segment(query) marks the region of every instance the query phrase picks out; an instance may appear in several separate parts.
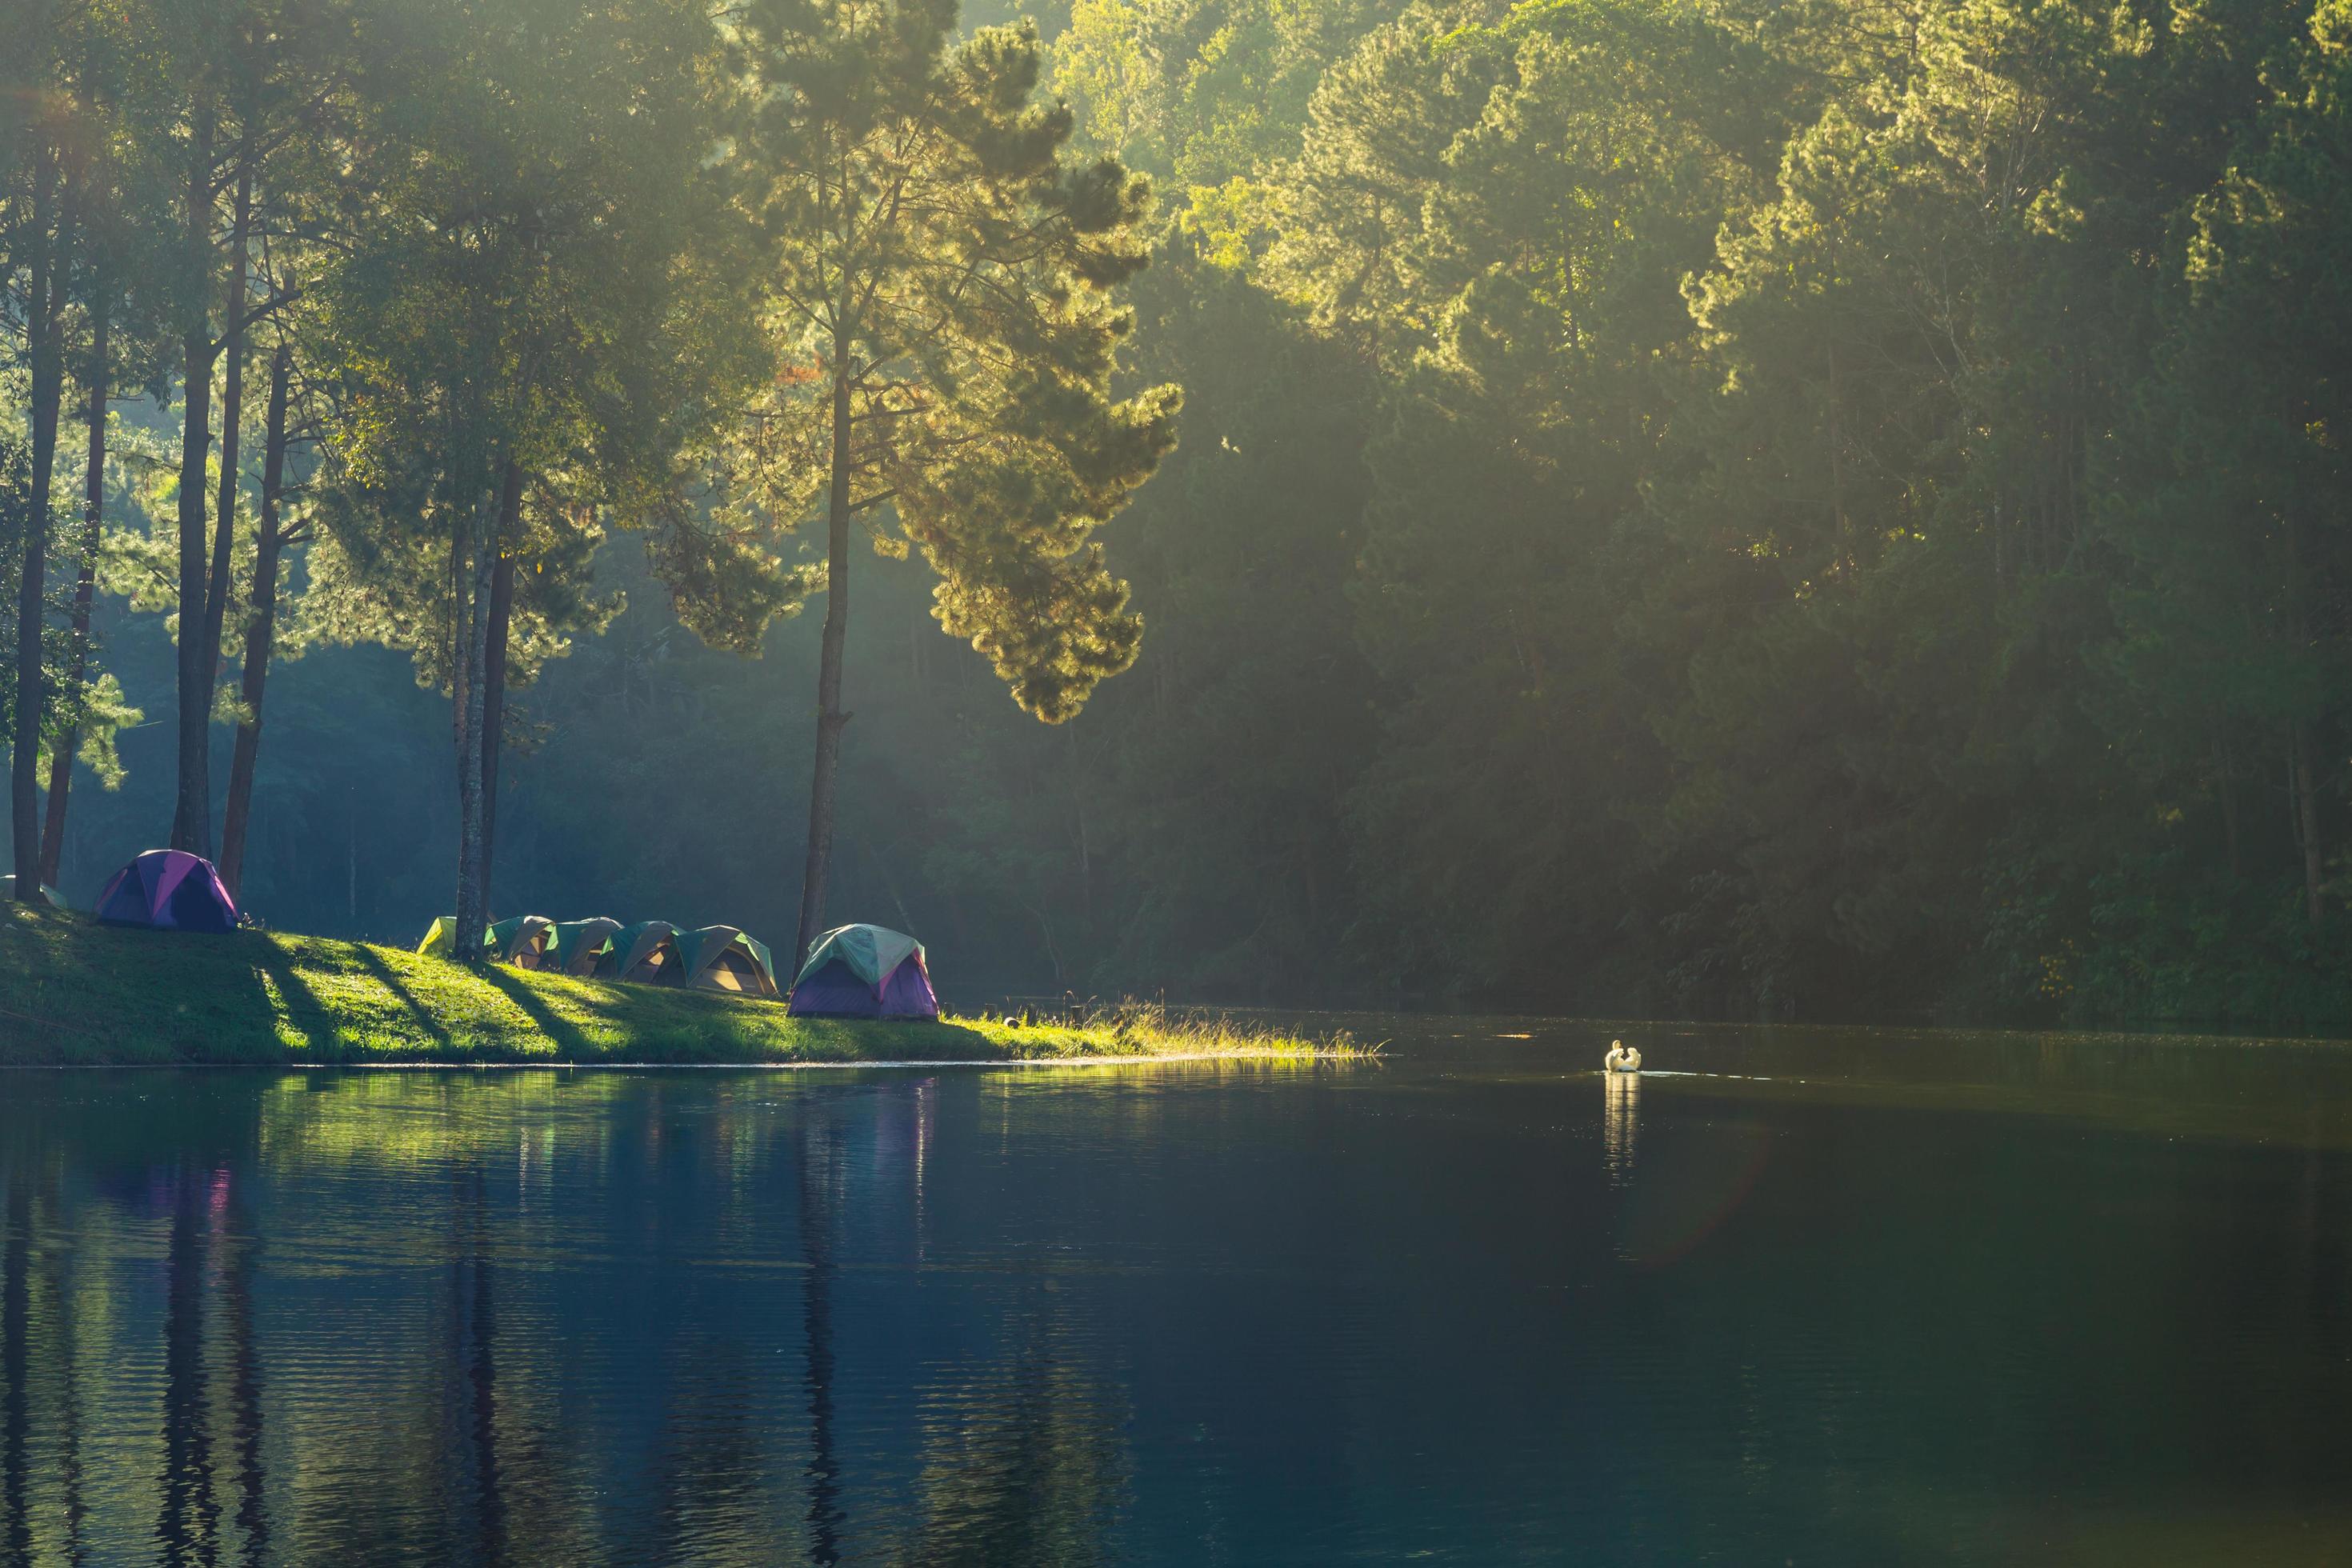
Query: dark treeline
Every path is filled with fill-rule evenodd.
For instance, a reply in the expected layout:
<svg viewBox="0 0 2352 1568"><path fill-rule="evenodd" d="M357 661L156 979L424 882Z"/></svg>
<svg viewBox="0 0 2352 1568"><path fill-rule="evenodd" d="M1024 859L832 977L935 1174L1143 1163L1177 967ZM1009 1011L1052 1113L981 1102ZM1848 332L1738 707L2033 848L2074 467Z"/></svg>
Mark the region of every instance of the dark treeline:
<svg viewBox="0 0 2352 1568"><path fill-rule="evenodd" d="M350 148L418 167L423 84L510 68L388 47L379 28L433 0L317 5L268 103L217 114L208 224L187 221L193 95L121 96L120 240L46 248L96 204L64 137L8 131L10 587L47 538L39 695L110 793L80 789L58 837L69 895L195 808L250 811L248 900L279 925L408 938L447 904L448 867L488 784L499 912L905 924L932 942L950 996L990 987L1780 1017L2158 1018L2309 1026L2352 1019L2344 364L2352 364L2352 21L2340 5L1571 3L1401 6L1378 0L1087 0L1021 16L780 7L741 25L651 3L610 10L499 110L509 186L603 193L565 237L517 242L538 306L470 281L436 247L446 213L349 176ZM283 603L268 741L226 804L189 802L184 686L203 518L246 583L274 529ZM462 558L487 571L505 652L473 797L451 789L449 689L467 690ZM242 586L213 658L212 771L231 773L267 613ZM247 343L178 286L201 226L213 277L246 276ZM115 407L97 509L82 500L89 364L108 356ZM825 194L929 184L921 217L883 233ZM619 81L673 114L662 135L610 134ZM466 124L432 147L478 184L487 135ZM61 41L47 69L68 103L93 68ZM412 392L487 384L480 416ZM993 268L987 310L938 278ZM241 195L248 142L286 163ZM89 302L120 295L107 348ZM960 151L908 155L909 126ZM881 301L845 326L825 299Z"/></svg>

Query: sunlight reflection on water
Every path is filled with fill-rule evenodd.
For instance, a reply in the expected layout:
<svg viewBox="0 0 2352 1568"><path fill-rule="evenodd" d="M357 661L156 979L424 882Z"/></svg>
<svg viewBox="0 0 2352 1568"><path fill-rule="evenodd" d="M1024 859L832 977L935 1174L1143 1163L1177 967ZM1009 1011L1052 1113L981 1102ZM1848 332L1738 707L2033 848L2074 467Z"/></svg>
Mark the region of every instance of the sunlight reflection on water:
<svg viewBox="0 0 2352 1568"><path fill-rule="evenodd" d="M1602 1073L1604 1097L1603 1118L1603 1161L1612 1185L1622 1187L1631 1183L1638 1135L1640 1079L1637 1073Z"/></svg>

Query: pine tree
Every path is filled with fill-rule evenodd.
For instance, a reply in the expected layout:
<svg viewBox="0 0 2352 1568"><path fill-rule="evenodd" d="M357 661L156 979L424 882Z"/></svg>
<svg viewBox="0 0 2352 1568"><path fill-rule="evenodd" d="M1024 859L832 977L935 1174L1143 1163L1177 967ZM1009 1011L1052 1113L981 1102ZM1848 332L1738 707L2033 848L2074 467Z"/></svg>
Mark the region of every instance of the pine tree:
<svg viewBox="0 0 2352 1568"><path fill-rule="evenodd" d="M383 51L358 98L338 239L321 264L328 370L338 385L323 519L334 539L314 565L353 563L342 586L376 595L342 629L411 647L428 683L444 674L452 694L460 825L457 888L457 957L478 959L485 921L499 705L517 620L518 563L537 546L533 510L549 495L569 518L613 502L625 521L688 525L674 464L679 448L747 363L716 327L734 312L730 268L696 248L727 239L712 67L718 39L698 7L675 0L632 0L584 13L563 0L518 4L509 27L482 29L467 6L408 0L400 6L400 47ZM587 536L575 525L557 531L573 545Z"/></svg>
<svg viewBox="0 0 2352 1568"><path fill-rule="evenodd" d="M989 658L1022 708L1048 723L1075 716L1097 683L1132 664L1143 627L1090 534L1121 507L1173 444L1178 389L1161 385L1123 399L1112 393L1117 351L1131 322L1111 292L1144 267L1148 183L1111 158L1066 157L1073 120L1066 106L1034 103L1040 48L1030 26L986 29L954 44L955 0L765 0L747 13L744 49L765 90L752 142L770 184L763 210L778 244L772 300L785 371L745 447L759 501L789 521L821 506L826 531L826 596L806 859L795 953L823 931L841 739L852 526L866 521L887 552L918 550L936 574L935 616Z"/></svg>

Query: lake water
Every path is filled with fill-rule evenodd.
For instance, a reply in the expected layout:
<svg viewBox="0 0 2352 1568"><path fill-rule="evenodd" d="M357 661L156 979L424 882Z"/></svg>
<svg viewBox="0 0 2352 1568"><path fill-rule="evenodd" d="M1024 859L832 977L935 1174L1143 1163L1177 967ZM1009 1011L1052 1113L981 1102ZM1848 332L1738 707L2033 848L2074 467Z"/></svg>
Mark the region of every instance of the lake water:
<svg viewBox="0 0 2352 1568"><path fill-rule="evenodd" d="M1625 1084L1593 1072L1608 1031L1518 1021L1354 1021L1394 1043L1379 1064L760 1072L26 1072L0 1079L0 1563L1298 1563L1404 1560L1607 1563L2352 1563L2352 1049L2050 1037L1638 1028L1653 1074Z"/></svg>

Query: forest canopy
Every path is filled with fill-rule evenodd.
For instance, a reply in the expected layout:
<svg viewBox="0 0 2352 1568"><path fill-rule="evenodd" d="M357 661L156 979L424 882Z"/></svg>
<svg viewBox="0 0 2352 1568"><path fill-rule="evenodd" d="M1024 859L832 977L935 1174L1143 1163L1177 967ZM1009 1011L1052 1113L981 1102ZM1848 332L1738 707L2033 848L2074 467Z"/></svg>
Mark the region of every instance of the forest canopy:
<svg viewBox="0 0 2352 1568"><path fill-rule="evenodd" d="M1881 4L1872 0L1052 0L1025 4L492 0L33 0L0 90L0 552L16 852L74 896L151 843L237 847L225 870L274 925L414 940L470 869L475 909L792 927L874 918L923 935L951 998L1019 990L1769 1018L2159 1019L2308 1026L2352 1022L2352 712L2347 705L2352 213L2352 9L2339 0Z"/></svg>

